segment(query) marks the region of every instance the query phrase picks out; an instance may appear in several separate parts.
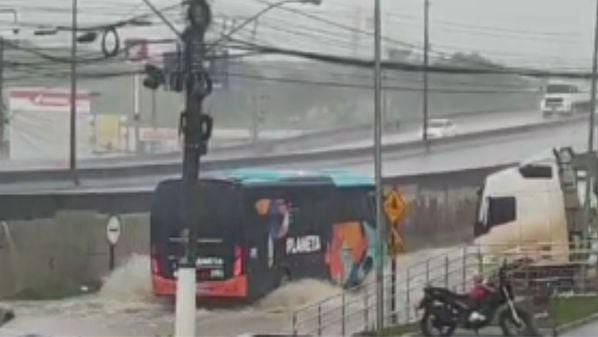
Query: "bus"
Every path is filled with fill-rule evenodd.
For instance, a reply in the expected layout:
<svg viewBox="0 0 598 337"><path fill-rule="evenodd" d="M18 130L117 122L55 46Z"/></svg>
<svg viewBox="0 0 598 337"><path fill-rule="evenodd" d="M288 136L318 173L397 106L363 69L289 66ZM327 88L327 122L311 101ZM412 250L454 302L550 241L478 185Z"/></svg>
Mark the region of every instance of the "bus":
<svg viewBox="0 0 598 337"><path fill-rule="evenodd" d="M359 286L374 268L379 256L377 229L375 221L374 184L371 178L340 171L284 171L243 169L223 172L202 176L195 193L197 224L196 294L198 298L251 302L262 297L288 282L306 278L327 280L346 288ZM151 270L153 293L157 296L174 297L176 293L176 267L184 253L184 247L180 240L183 226L181 219L182 203L180 203L182 182L179 178L161 182L156 189L150 217Z"/></svg>

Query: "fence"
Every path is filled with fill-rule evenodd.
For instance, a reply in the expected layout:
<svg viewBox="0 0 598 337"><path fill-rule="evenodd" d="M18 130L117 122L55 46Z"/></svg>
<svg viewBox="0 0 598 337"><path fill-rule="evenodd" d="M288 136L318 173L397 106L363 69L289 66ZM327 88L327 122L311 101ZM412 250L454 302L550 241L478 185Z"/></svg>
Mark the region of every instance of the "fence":
<svg viewBox="0 0 598 337"><path fill-rule="evenodd" d="M548 318L543 321L543 327L554 328L556 315L551 309L556 301L566 293L573 294L587 293L598 290L598 250L571 250L565 246L551 245L550 249L543 248L523 249L508 251L495 247L466 246L405 267L398 266L400 271L395 276L387 272L383 278L383 290L384 294L383 325L404 325L416 322L420 318L416 308L426 285L445 287L457 292L466 292L472 284L473 275L493 275L503 258L509 262L509 276L520 299L536 313L542 313ZM304 307L294 312L292 319L292 334L297 335L336 335L345 336L375 328L377 314L376 295L376 281L368 281L361 286ZM491 254L487 251L499 251Z"/></svg>

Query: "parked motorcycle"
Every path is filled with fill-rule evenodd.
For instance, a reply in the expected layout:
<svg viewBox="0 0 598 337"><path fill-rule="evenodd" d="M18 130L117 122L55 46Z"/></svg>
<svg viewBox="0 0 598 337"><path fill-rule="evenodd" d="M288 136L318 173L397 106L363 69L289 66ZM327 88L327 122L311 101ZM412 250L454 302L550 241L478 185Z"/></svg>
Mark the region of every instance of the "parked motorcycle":
<svg viewBox="0 0 598 337"><path fill-rule="evenodd" d="M517 305L514 300L512 286L506 276L506 265L504 262L498 273L499 284L486 298L488 309L484 314L487 319L471 322L469 318L474 309L474 304L467 294L458 294L444 288L427 286L424 290L424 296L419 305L419 309L423 309L424 313L420 323L421 332L427 337L438 336L451 336L457 328L478 332L481 328L485 328L497 320L504 336L540 336L533 323L531 314Z"/></svg>

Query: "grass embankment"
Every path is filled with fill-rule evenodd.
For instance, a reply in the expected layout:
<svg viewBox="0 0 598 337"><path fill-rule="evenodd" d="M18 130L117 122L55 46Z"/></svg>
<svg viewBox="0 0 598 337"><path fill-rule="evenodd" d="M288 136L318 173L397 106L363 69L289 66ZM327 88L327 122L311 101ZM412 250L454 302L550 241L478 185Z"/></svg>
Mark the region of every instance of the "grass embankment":
<svg viewBox="0 0 598 337"><path fill-rule="evenodd" d="M388 327L384 329L379 333L375 331L366 331L357 335L367 337L381 337L400 336L404 334L411 333L419 331L420 327L419 328L419 323L409 323L411 324L395 325L397 326Z"/></svg>
<svg viewBox="0 0 598 337"><path fill-rule="evenodd" d="M575 297L557 298L552 302L553 318L556 326L560 326L577 321L578 320L583 319L598 313L598 296L577 296Z"/></svg>
<svg viewBox="0 0 598 337"><path fill-rule="evenodd" d="M575 296L573 297L565 297L554 299L552 303L552 313L551 318L556 327L560 327L591 316L598 313L598 296ZM419 332L419 323L412 323L410 324L399 325L385 328L379 333L375 331L366 331L359 334L359 336L370 337L381 337L400 336L409 333Z"/></svg>

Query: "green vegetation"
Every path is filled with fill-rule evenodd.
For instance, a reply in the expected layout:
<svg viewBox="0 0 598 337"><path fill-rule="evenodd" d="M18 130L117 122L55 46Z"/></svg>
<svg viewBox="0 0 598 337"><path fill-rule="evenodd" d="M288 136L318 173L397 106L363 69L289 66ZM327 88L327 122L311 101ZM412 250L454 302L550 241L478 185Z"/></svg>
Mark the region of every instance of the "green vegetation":
<svg viewBox="0 0 598 337"><path fill-rule="evenodd" d="M572 297L562 297L553 300L552 307L552 315L553 323L558 327L586 318L598 313L598 296L576 296ZM370 337L383 337L398 336L419 331L419 323L411 323L409 324L399 325L386 328L379 333L375 331L364 331L357 336Z"/></svg>
<svg viewBox="0 0 598 337"><path fill-rule="evenodd" d="M582 296L575 297L559 298L554 300L552 307L554 314L554 319L557 326L561 326L590 316L594 314L598 313L598 297Z"/></svg>

